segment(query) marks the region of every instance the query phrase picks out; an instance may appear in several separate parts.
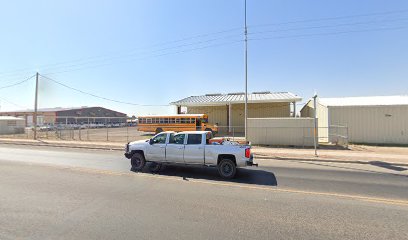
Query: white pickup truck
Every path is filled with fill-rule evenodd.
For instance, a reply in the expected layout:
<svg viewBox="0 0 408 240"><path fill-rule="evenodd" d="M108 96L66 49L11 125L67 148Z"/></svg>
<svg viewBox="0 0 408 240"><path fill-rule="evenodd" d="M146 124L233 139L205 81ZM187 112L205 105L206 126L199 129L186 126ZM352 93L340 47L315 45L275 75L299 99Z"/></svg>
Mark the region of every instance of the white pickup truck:
<svg viewBox="0 0 408 240"><path fill-rule="evenodd" d="M150 170L153 172L159 172L163 164L172 164L195 165L217 167L221 177L229 179L235 176L237 167L257 165L253 163L253 159L249 145L227 144L221 144L216 142L210 143L212 137L212 133L208 131L189 131L187 132L163 132L156 135L152 139L131 142L126 145L125 156L131 160L132 171L141 171L144 167L146 162L150 162Z"/></svg>

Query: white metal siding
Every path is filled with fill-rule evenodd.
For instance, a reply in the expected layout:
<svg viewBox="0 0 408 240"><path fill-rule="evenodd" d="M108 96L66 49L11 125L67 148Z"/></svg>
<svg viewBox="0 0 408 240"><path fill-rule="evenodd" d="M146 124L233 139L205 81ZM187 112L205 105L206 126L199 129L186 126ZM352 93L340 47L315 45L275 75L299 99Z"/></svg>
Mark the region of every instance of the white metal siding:
<svg viewBox="0 0 408 240"><path fill-rule="evenodd" d="M400 106L363 106L333 107L329 107L329 117L331 125L344 125L348 126L349 142L361 143L384 144L408 144L408 105L402 105Z"/></svg>

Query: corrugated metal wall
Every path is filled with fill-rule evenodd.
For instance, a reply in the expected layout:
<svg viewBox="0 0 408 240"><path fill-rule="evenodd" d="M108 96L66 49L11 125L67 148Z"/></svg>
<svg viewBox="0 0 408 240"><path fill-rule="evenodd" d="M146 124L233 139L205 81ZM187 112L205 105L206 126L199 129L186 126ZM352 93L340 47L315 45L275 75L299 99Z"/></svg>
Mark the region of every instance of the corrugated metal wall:
<svg viewBox="0 0 408 240"><path fill-rule="evenodd" d="M188 107L187 109L187 113L192 114L207 114L209 119L209 123L213 124L218 123L219 126L228 126L227 117L228 106L202 106L200 107Z"/></svg>
<svg viewBox="0 0 408 240"><path fill-rule="evenodd" d="M341 107L329 107L329 113L330 125L344 125L348 126L349 142L360 143L387 144L408 144L408 106L363 106Z"/></svg>
<svg viewBox="0 0 408 240"><path fill-rule="evenodd" d="M248 139L252 144L271 145L296 146L314 146L313 137L314 119L310 118L248 118Z"/></svg>
<svg viewBox="0 0 408 240"><path fill-rule="evenodd" d="M290 103L248 103L248 116L249 118L282 117L290 117ZM228 126L227 111L228 113L228 104L223 106L213 106L191 107L187 107L187 113L194 113L199 114L201 113L208 114L209 118L209 122L212 124L218 123L219 126ZM244 104L232 104L232 113L230 117L232 118L232 126L244 126Z"/></svg>

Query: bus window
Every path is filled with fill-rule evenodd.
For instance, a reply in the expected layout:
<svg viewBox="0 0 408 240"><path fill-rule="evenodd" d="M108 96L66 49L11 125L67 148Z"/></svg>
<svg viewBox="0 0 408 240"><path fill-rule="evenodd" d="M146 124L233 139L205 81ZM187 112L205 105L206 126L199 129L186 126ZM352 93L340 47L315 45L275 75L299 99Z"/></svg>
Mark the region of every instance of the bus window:
<svg viewBox="0 0 408 240"><path fill-rule="evenodd" d="M167 124L169 123L169 118L164 118L164 123Z"/></svg>
<svg viewBox="0 0 408 240"><path fill-rule="evenodd" d="M176 120L176 123L181 123L181 119L179 118L174 119Z"/></svg>
<svg viewBox="0 0 408 240"><path fill-rule="evenodd" d="M195 118L191 118L191 123L195 123L196 121L196 119Z"/></svg>
<svg viewBox="0 0 408 240"><path fill-rule="evenodd" d="M175 118L170 118L169 121L171 123L175 123Z"/></svg>
<svg viewBox="0 0 408 240"><path fill-rule="evenodd" d="M147 118L146 121L146 123L152 123L152 119L151 118Z"/></svg>

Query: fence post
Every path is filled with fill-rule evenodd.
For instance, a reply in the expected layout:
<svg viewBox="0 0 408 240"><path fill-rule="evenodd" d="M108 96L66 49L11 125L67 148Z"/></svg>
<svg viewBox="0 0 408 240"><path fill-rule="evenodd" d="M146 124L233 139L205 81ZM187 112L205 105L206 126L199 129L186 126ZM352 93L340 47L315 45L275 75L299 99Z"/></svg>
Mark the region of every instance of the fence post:
<svg viewBox="0 0 408 240"><path fill-rule="evenodd" d="M127 131L126 132L127 142L129 142L129 127L127 123L126 125L126 129Z"/></svg>
<svg viewBox="0 0 408 240"><path fill-rule="evenodd" d="M106 141L109 141L109 130L108 132L109 128L107 125L106 130L107 128L106 137Z"/></svg>

